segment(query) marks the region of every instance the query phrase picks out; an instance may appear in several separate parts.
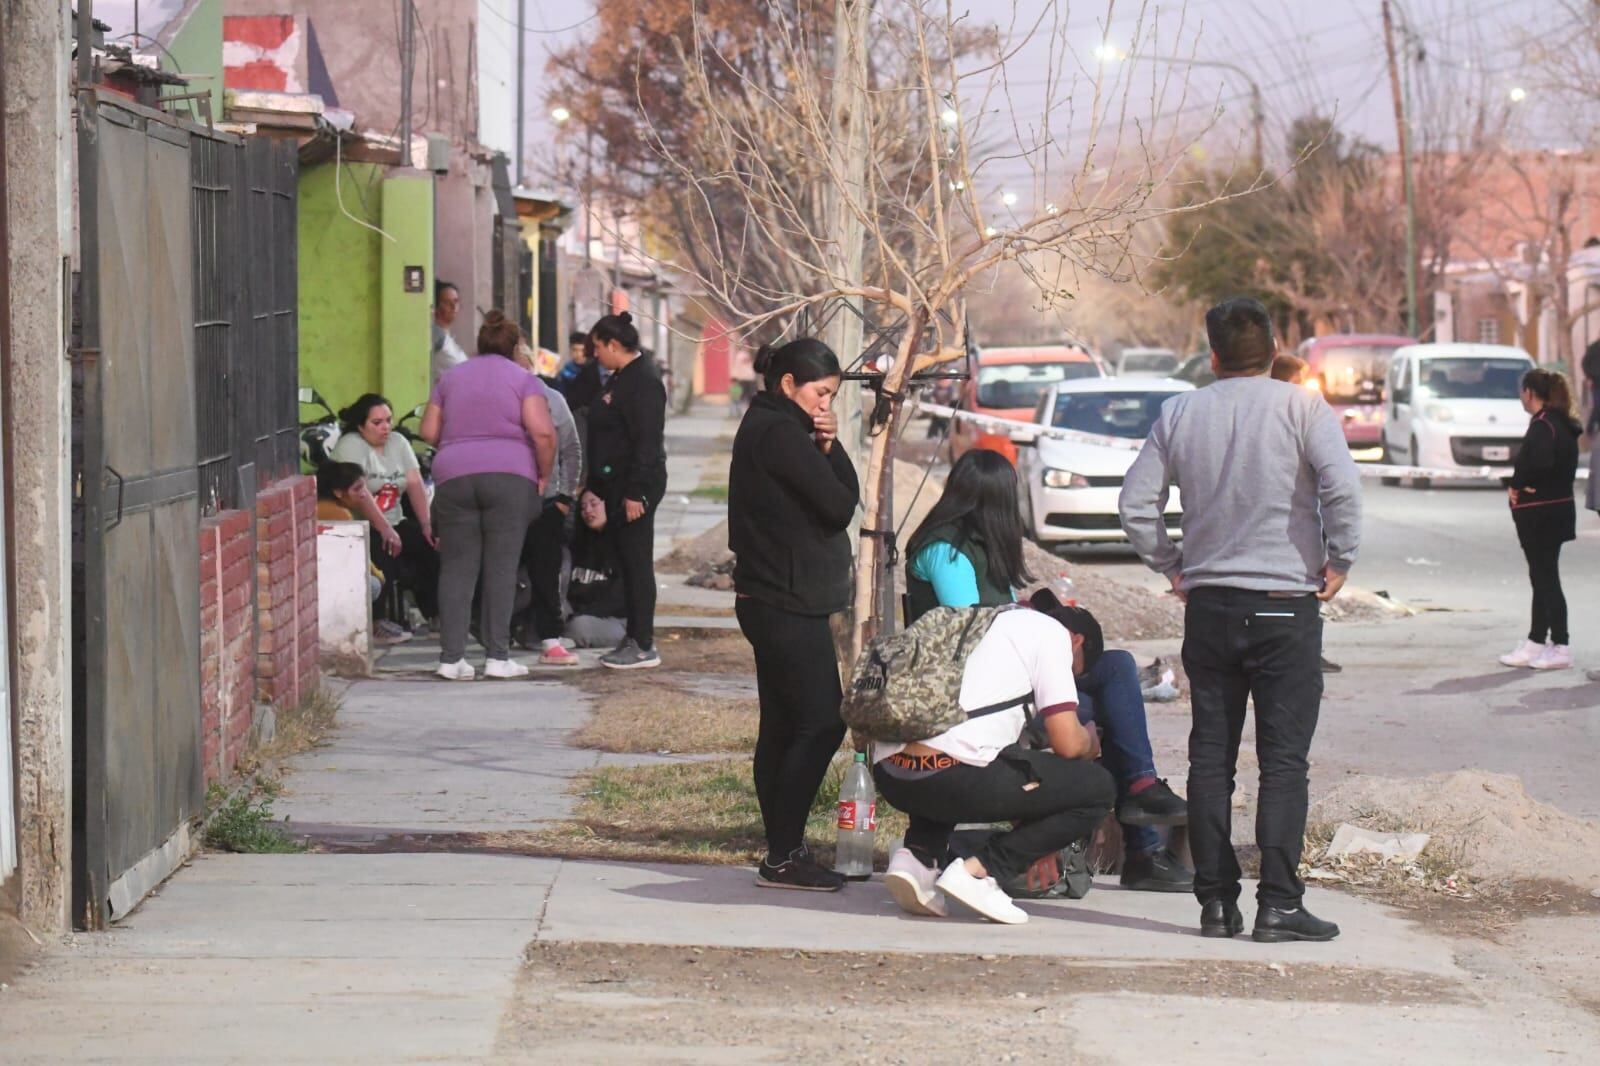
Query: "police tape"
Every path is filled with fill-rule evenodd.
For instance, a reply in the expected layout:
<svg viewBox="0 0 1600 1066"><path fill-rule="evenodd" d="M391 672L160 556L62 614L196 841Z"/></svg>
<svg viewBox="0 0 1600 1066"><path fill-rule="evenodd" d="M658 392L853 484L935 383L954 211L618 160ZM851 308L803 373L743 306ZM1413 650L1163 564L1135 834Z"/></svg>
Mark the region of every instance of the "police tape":
<svg viewBox="0 0 1600 1066"><path fill-rule="evenodd" d="M1013 440L1030 441L1041 437L1071 441L1120 450L1139 451L1144 441L1088 433L976 413L913 399L912 404L919 410L933 416L971 423L981 428L1008 434ZM1357 464L1362 477L1369 478L1420 481L1496 481L1511 475L1511 468L1486 466L1444 469L1361 462ZM1577 473L1578 479L1588 479L1588 470L1580 468Z"/></svg>

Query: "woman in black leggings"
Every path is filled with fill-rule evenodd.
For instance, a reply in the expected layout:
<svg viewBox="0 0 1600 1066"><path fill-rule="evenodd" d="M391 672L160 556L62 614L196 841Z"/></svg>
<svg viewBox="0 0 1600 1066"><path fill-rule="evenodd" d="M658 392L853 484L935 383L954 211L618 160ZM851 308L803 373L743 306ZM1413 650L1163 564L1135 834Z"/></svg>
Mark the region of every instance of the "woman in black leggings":
<svg viewBox="0 0 1600 1066"><path fill-rule="evenodd" d="M1508 492L1518 538L1528 562L1532 594L1532 621L1527 640L1499 660L1506 666L1540 669L1562 669L1572 667L1566 603L1559 576L1559 557L1562 545L1575 539L1576 511L1574 488L1581 426L1573 415L1571 392L1566 378L1558 372L1534 369L1522 376L1521 395L1524 408L1533 416L1517 457Z"/></svg>
<svg viewBox="0 0 1600 1066"><path fill-rule="evenodd" d="M842 690L828 616L848 607L851 589L851 550L847 532L858 502L857 473L836 438L839 425L830 405L840 386L841 370L835 354L819 340L802 339L758 352L754 367L765 383L742 420L734 442L729 482L729 540L736 557L734 577L737 621L754 651L760 708L760 726L752 769L769 848L756 876L758 886L836 892L845 878L813 861L804 843L804 828L814 797L846 730L839 716Z"/></svg>

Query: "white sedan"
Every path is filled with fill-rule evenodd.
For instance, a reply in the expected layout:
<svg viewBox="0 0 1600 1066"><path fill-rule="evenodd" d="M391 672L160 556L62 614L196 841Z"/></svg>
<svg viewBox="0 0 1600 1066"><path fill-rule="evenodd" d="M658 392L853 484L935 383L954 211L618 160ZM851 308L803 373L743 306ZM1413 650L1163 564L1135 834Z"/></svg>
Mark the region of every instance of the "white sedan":
<svg viewBox="0 0 1600 1066"><path fill-rule="evenodd" d="M1060 436L1039 435L1032 444L1019 450L1023 516L1028 533L1042 544L1115 542L1126 541L1118 515L1118 499L1126 474L1159 415L1163 402L1194 387L1178 380L1099 378L1063 382L1049 388L1036 410L1034 423L1065 432ZM1181 506L1176 488L1172 489L1165 513L1167 527L1174 538L1180 537Z"/></svg>

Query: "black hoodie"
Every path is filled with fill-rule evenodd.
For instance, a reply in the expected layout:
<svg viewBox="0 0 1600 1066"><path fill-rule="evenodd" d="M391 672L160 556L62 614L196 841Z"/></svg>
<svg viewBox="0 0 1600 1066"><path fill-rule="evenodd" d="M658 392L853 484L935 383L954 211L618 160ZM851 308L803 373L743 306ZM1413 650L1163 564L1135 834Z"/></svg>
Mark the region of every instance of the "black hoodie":
<svg viewBox="0 0 1600 1066"><path fill-rule="evenodd" d="M1509 486L1518 491L1517 502L1513 505L1513 517L1520 539L1526 544L1532 542L1545 545L1564 543L1575 539L1576 513L1574 485L1579 453L1578 438L1582 428L1566 414L1546 408L1533 416L1517 457Z"/></svg>
<svg viewBox="0 0 1600 1066"><path fill-rule="evenodd" d="M842 446L835 444L826 455L815 445L811 418L791 400L763 392L756 396L740 424L733 447L728 490L729 544L736 556L734 579L737 593L794 613L818 617L845 609L850 604L852 559L848 531L860 496L857 475Z"/></svg>

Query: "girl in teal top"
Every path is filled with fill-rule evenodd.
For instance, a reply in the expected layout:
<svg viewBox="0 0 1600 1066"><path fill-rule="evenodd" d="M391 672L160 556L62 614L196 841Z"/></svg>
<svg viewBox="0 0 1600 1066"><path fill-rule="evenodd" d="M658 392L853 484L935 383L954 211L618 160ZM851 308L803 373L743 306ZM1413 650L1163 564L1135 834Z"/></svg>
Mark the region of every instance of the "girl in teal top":
<svg viewBox="0 0 1600 1066"><path fill-rule="evenodd" d="M1000 605L1014 601L1015 591L1033 581L1022 560L1023 531L1018 502L1017 472L1003 455L987 449L972 449L956 462L947 478L945 491L908 543L906 626L934 606Z"/></svg>

